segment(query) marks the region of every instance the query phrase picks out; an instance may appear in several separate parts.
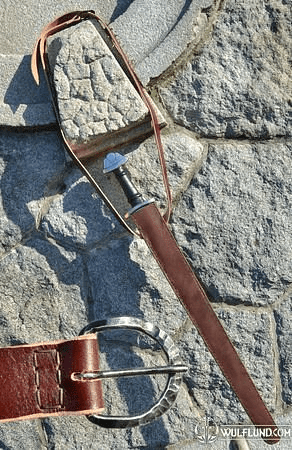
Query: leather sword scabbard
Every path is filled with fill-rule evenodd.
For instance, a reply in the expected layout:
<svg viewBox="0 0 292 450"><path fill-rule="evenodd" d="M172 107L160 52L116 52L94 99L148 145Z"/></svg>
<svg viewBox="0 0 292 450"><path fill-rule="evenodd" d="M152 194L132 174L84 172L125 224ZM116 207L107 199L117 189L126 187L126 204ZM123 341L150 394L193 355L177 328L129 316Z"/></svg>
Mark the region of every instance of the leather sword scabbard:
<svg viewBox="0 0 292 450"><path fill-rule="evenodd" d="M275 436L277 428L271 416L259 394L254 384L215 313L205 293L187 261L178 246L167 224L154 203L152 203L134 212L131 216L173 289L176 295L187 311L191 320L204 340L209 350L217 362L222 372L230 384L253 423L260 428L269 428ZM278 442L279 438L275 437L263 439L271 445Z"/></svg>
<svg viewBox="0 0 292 450"><path fill-rule="evenodd" d="M0 422L6 422L14 420L39 418L51 416L67 415L98 414L103 408L103 402L101 380L81 380L74 377L75 373L99 371L99 357L97 339L95 334L89 334L74 339L29 345L19 345L11 347L0 348Z"/></svg>

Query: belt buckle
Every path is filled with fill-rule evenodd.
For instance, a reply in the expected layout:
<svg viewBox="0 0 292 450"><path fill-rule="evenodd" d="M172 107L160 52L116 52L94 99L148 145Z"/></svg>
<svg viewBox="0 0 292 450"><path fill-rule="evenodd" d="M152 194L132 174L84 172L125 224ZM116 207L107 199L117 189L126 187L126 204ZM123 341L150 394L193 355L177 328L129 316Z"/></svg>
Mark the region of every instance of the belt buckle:
<svg viewBox="0 0 292 450"><path fill-rule="evenodd" d="M86 417L93 423L105 428L128 428L146 424L159 417L165 413L172 405L176 399L182 379L182 373L187 371L188 369L182 362L177 348L168 334L150 322L132 317L120 317L91 322L81 330L80 334L97 333L104 331L118 329L124 329L137 331L153 339L160 347L167 359L167 365L147 368L143 367L118 370L103 371L98 373L93 373L80 374L80 377L88 379L96 379L115 378L144 375L148 375L165 373L169 375L165 388L157 402L145 412L138 415L120 416L91 415Z"/></svg>

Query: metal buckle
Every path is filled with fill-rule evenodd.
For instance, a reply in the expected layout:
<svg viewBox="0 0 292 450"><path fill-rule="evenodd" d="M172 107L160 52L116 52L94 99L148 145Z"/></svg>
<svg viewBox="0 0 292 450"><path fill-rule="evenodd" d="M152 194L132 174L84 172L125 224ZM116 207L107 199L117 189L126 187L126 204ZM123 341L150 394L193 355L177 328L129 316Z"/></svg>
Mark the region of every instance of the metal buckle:
<svg viewBox="0 0 292 450"><path fill-rule="evenodd" d="M132 427L148 423L164 414L171 406L176 399L182 379L182 372L186 372L188 368L182 364L178 351L171 338L162 330L151 323L132 317L122 317L92 322L82 329L81 334L85 334L113 329L126 329L135 330L144 334L151 338L158 343L167 359L168 364L165 366L159 366L147 368L138 368L124 369L116 371L106 371L95 373L88 373L80 375L82 378L91 379L100 379L116 377L123 377L167 373L168 377L165 389L157 402L148 410L140 415L126 416L115 416L93 415L87 416L90 421L100 426L107 428L125 428Z"/></svg>

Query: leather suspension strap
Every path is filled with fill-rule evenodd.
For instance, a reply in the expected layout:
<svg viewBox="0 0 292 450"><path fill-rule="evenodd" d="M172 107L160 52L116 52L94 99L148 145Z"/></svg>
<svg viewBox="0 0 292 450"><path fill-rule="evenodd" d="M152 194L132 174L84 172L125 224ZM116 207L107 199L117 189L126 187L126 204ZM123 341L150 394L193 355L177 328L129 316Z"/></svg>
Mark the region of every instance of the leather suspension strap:
<svg viewBox="0 0 292 450"><path fill-rule="evenodd" d="M166 211L164 215L166 222L170 217L172 209L172 197L168 179L163 147L161 139L159 121L155 109L134 70L131 64L112 31L92 10L88 11L75 11L59 17L45 27L37 41L32 54L31 61L31 71L36 83L40 83L39 74L38 61L39 57L47 79L48 68L46 58L46 46L48 37L49 37L62 30L70 27L84 20L89 19L97 20L106 31L110 37L116 49L124 62L137 90L148 109L150 114L156 143L160 162L167 203ZM62 137L66 148L75 163L95 188L103 200L123 226L132 234L136 234L120 215L114 206L102 190L81 161L75 153L72 147L61 130ZM58 109L53 98L53 104L58 122L59 118Z"/></svg>
<svg viewBox="0 0 292 450"><path fill-rule="evenodd" d="M15 420L48 417L48 416L98 414L103 408L103 402L101 380L81 380L74 377L75 373L99 371L99 355L96 334L89 334L69 340L61 340L53 342L28 345L19 345L11 347L0 348L0 379L1 383L0 396L0 422L6 422Z"/></svg>
<svg viewBox="0 0 292 450"><path fill-rule="evenodd" d="M168 280L176 295L186 309L190 318L196 327L219 366L253 423L258 427L263 429L268 428L275 433L275 437L263 439L269 444L273 444L279 441L277 434L277 428L271 416L259 394L254 384L215 313L205 293L187 261L178 246L168 226L155 204L151 203L139 209L132 214L132 218Z"/></svg>

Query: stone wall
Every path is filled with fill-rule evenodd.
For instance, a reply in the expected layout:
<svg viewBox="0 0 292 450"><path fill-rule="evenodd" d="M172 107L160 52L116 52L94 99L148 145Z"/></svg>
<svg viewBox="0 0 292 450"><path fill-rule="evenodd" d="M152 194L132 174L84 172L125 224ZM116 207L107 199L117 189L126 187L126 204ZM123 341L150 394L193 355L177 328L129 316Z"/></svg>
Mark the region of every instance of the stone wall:
<svg viewBox="0 0 292 450"><path fill-rule="evenodd" d="M76 9L95 9L111 26L152 98L169 124L162 132L175 208L170 224L177 240L206 289L217 313L267 405L279 424L292 427L292 287L292 225L292 143L291 0L149 0L65 1L61 3L25 0L20 6L0 0L1 35L0 132L1 207L0 222L0 341L2 346L74 337L91 320L128 315L149 320L169 333L179 348L183 360L189 367L176 402L169 412L153 423L137 428L122 430L108 430L95 426L84 417L68 417L18 422L0 425L0 447L4 449L108 450L121 449L199 449L270 448L260 440L238 441L223 440L203 446L197 439L196 426L208 418L218 424L250 424L248 418L162 274L143 241L130 236L115 219L77 168L65 157L44 76L39 87L34 84L29 68L33 45L42 27L57 15ZM129 157L128 167L136 184L147 198L154 197L162 208L165 203L154 139L150 137L142 143L122 149ZM143 405L155 396L157 385L149 380L142 386L128 382L105 390L113 409L118 400L133 413L136 404ZM110 177L105 188L121 204L126 203ZM274 446L282 450L291 448L292 437ZM123 363L123 350L113 353L119 365ZM142 360L138 353L135 362Z"/></svg>

